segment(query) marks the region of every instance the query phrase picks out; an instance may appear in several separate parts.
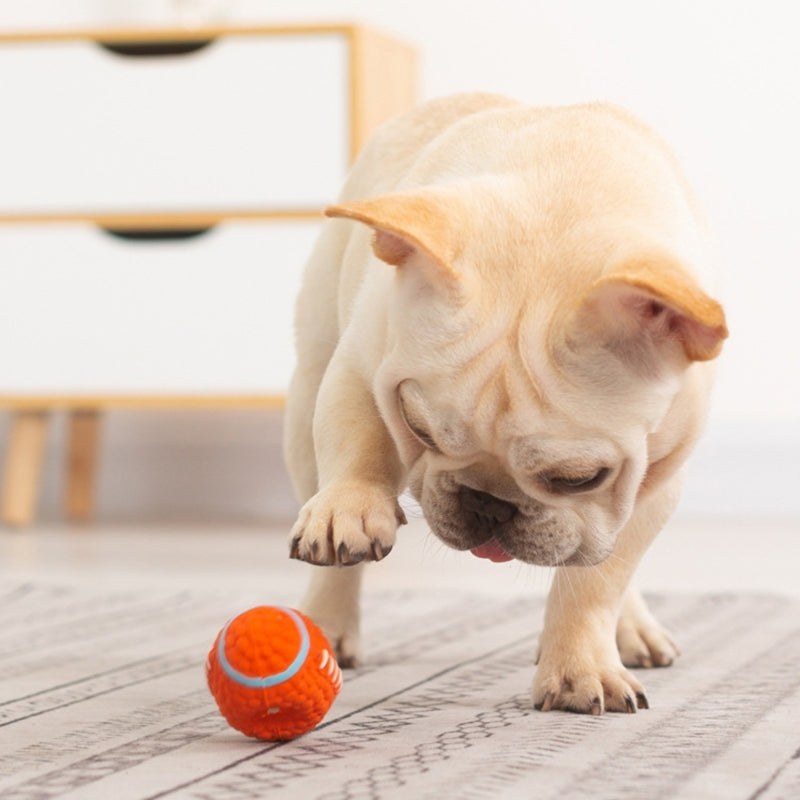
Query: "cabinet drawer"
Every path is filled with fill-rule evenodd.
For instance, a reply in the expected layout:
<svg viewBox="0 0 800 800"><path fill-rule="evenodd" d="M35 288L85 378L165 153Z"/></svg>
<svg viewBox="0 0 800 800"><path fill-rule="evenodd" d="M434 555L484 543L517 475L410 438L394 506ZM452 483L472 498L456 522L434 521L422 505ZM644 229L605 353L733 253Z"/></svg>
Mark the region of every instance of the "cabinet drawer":
<svg viewBox="0 0 800 800"><path fill-rule="evenodd" d="M178 241L127 241L87 224L0 226L0 262L4 281L0 298L0 394L104 395L285 394L294 362L293 339L294 305L304 265L321 223L264 224L227 222L200 236Z"/></svg>
<svg viewBox="0 0 800 800"><path fill-rule="evenodd" d="M266 33L223 35L196 50L176 55L120 55L88 39L0 43L0 105L3 115L0 137L0 212L37 214L67 211L166 211L205 208L319 208L337 196L350 158L349 39L342 31L273 35Z"/></svg>

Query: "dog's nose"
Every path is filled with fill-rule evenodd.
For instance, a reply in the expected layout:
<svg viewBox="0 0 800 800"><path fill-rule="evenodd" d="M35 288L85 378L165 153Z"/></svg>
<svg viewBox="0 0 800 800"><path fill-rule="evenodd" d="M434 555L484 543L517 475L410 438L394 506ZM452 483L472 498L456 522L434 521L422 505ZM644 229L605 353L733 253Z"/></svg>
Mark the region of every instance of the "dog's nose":
<svg viewBox="0 0 800 800"><path fill-rule="evenodd" d="M517 507L511 503L497 498L488 493L462 486L459 492L459 502L464 511L474 514L476 520L482 528L493 529L498 525L507 522L513 518L517 511Z"/></svg>

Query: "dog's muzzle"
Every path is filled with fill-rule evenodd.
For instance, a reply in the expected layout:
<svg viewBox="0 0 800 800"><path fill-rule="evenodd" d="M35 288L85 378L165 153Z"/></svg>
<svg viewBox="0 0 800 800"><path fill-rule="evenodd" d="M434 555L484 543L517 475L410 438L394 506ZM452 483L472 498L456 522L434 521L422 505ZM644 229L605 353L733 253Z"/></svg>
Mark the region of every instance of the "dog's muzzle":
<svg viewBox="0 0 800 800"><path fill-rule="evenodd" d="M489 536L501 525L510 521L517 514L518 508L511 503L497 498L490 494L464 486L459 489L458 496L460 507L465 514L473 523L476 531L484 532Z"/></svg>

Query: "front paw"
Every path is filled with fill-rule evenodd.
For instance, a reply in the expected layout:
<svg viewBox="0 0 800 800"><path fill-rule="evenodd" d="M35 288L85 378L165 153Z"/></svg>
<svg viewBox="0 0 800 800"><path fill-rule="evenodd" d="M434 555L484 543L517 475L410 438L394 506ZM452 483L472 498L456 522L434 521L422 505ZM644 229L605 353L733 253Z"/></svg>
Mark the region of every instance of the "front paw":
<svg viewBox="0 0 800 800"><path fill-rule="evenodd" d="M550 652L542 651L534 680L533 695L534 708L545 712L555 709L599 715L607 711L634 713L639 708L649 708L648 702L642 686L623 666L615 652L592 657L589 653L562 651Z"/></svg>
<svg viewBox="0 0 800 800"><path fill-rule="evenodd" d="M407 522L395 496L388 496L382 488L370 484L352 482L327 486L304 505L290 534L290 557L321 566L339 565L344 566L354 565L366 560L379 561L389 553L394 546L397 526Z"/></svg>

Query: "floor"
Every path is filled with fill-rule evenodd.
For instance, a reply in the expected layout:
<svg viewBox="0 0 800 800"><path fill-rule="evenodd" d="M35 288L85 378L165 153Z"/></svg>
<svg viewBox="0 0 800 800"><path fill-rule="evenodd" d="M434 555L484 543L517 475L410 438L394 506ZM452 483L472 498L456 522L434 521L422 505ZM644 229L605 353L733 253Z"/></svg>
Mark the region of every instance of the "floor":
<svg viewBox="0 0 800 800"><path fill-rule="evenodd" d="M211 642L224 620L255 604L297 604L302 594L308 567L287 558L288 524L102 522L83 527L41 523L26 531L0 530L0 587L8 607L0 615L0 797L11 800L35 797L80 800L183 800L286 797L320 800L470 797L480 800L516 798L716 798L778 800L800 794L797 719L800 714L799 520L679 516L660 537L641 567L640 586L652 593L652 610L676 635L685 653L674 668L640 675L652 702L649 712L601 717L533 711L529 685L550 571L512 563L497 565L447 550L433 539L420 517L413 518L389 558L368 570L364 609L365 663L346 674L343 690L325 719L309 734L287 743L256 742L228 728L209 696L202 667Z"/></svg>
<svg viewBox="0 0 800 800"><path fill-rule="evenodd" d="M287 559L288 523L165 523L130 521L72 527L62 524L39 524L27 530L0 530L0 578L70 585L194 588L239 587L263 591L266 603L271 593L301 597L308 567ZM659 536L640 566L637 582L644 591L654 592L761 591L800 595L800 520L793 518L698 517L678 515ZM480 591L495 594L546 593L549 583L549 570L516 563L494 564L448 550L433 537L421 518L414 518L401 530L397 546L385 561L369 568L366 579L368 586L390 589L453 587L458 590L480 587Z"/></svg>

